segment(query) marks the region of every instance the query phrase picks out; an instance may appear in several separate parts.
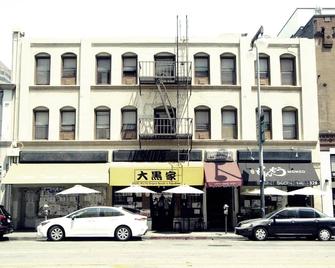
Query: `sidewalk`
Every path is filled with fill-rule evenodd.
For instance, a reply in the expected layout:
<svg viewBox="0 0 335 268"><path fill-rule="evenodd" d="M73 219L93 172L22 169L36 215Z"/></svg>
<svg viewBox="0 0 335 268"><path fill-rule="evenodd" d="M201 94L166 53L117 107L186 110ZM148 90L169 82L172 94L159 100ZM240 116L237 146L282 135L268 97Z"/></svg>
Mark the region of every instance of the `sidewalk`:
<svg viewBox="0 0 335 268"><path fill-rule="evenodd" d="M236 239L238 240L243 238L231 232L226 233L224 232L191 232L187 233L169 232L161 232L149 231L141 238L144 240L159 240L157 239L164 240L190 240L201 239L206 240L229 239ZM39 240L42 238L38 238L36 232L22 232L18 231L10 234L5 235L4 237L8 237L9 240L24 240L28 241Z"/></svg>

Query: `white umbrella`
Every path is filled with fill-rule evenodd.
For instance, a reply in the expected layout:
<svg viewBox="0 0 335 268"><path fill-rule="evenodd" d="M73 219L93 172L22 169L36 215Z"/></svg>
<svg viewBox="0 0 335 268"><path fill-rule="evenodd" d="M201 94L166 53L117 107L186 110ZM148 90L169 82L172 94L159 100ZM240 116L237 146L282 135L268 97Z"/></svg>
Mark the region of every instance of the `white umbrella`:
<svg viewBox="0 0 335 268"><path fill-rule="evenodd" d="M81 185L76 185L72 187L57 193L56 195L76 195L77 201L77 209L81 208L80 207L79 200L79 195L82 194L93 194L100 193L100 192L94 189L89 188Z"/></svg>
<svg viewBox="0 0 335 268"><path fill-rule="evenodd" d="M116 193L157 193L151 190L146 188L139 185L133 184L135 185L132 185L123 189L116 191Z"/></svg>
<svg viewBox="0 0 335 268"><path fill-rule="evenodd" d="M284 196L291 195L291 194L285 191L278 189L274 187L265 187L264 190L264 195L275 195ZM260 189L259 188L248 191L240 193L243 195L260 195Z"/></svg>
<svg viewBox="0 0 335 268"><path fill-rule="evenodd" d="M205 193L203 191L196 188L192 187L188 185L181 185L164 191L162 192L166 193L183 194L201 194Z"/></svg>
<svg viewBox="0 0 335 268"><path fill-rule="evenodd" d="M296 190L288 192L292 195L310 195L308 196L313 195L325 195L325 192L316 188L309 187L306 187Z"/></svg>
<svg viewBox="0 0 335 268"><path fill-rule="evenodd" d="M84 194L101 193L98 191L81 185L76 185L72 187L62 191L56 194L57 195L72 195L72 194L76 195L80 194Z"/></svg>

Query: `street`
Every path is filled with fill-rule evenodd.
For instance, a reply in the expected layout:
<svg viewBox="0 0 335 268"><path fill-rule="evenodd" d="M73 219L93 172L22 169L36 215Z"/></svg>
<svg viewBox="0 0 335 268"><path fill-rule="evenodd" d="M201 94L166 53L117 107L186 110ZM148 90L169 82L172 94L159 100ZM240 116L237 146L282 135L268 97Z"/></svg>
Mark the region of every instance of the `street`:
<svg viewBox="0 0 335 268"><path fill-rule="evenodd" d="M150 268L157 267L233 267L237 268L270 267L311 267L315 268L334 267L335 259L335 241L324 242L301 240L274 240L262 242L250 241L243 239L183 240L141 240L126 242L118 242L108 239L69 240L60 242L50 242L42 240L30 241L9 240L1 241L0 266L8 268L15 267L98 267L129 268L146 267Z"/></svg>

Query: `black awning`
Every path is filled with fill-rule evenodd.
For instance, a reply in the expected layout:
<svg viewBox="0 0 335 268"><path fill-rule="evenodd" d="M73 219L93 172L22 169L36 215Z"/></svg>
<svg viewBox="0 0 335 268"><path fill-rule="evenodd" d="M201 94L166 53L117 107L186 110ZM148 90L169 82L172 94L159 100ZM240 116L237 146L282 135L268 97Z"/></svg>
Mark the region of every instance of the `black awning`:
<svg viewBox="0 0 335 268"><path fill-rule="evenodd" d="M293 163L295 164L287 163L265 163L264 166L265 181L265 185L278 186L308 186L319 185L320 183L319 179L311 163ZM239 163L244 185L259 185L259 163Z"/></svg>

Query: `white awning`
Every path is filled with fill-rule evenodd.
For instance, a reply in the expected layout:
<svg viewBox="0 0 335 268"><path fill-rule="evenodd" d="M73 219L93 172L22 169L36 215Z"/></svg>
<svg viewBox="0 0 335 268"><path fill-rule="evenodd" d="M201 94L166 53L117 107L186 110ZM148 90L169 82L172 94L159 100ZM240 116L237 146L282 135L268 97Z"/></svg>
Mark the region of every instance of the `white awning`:
<svg viewBox="0 0 335 268"><path fill-rule="evenodd" d="M109 184L109 171L110 163L102 164L99 163L95 164L90 163L86 164L75 164L77 163L65 164L13 164L9 169L6 175L2 180L2 184L20 184L24 185L29 184L100 184Z"/></svg>

